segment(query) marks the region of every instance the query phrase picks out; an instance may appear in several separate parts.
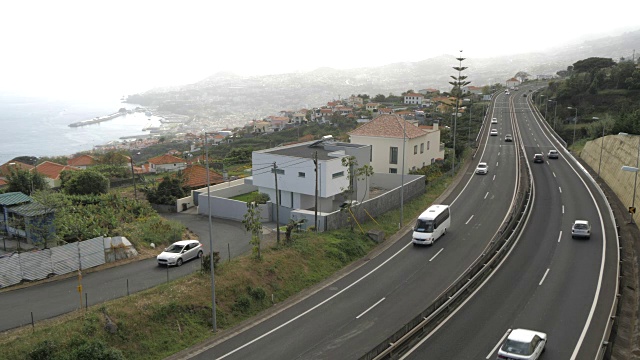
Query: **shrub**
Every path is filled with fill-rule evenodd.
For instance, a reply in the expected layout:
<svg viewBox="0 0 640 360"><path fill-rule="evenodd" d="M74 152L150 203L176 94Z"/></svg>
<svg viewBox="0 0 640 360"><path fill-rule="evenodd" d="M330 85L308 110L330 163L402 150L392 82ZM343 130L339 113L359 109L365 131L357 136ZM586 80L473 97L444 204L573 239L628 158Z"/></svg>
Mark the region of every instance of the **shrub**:
<svg viewBox="0 0 640 360"><path fill-rule="evenodd" d="M251 306L251 302L250 298L246 295L242 294L236 300L232 307L233 310L240 313L244 313L248 312Z"/></svg>

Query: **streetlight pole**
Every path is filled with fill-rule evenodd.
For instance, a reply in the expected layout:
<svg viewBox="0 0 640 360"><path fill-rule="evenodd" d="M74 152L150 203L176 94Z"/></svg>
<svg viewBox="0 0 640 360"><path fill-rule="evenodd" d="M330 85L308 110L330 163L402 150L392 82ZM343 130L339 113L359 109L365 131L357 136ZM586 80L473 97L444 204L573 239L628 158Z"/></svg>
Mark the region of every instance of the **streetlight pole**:
<svg viewBox="0 0 640 360"><path fill-rule="evenodd" d="M212 232L212 218L210 188L209 159L207 137L207 132L204 132L204 144L206 152L206 160L205 158L206 163L207 193L208 217L209 238L210 252L210 264L211 278L212 312L212 329L214 333L217 329L216 322L215 290L214 269L214 254Z"/></svg>
<svg viewBox="0 0 640 360"><path fill-rule="evenodd" d="M631 207L629 210L630 217L629 219L629 223L633 223L633 214L632 209L635 210L635 199L636 195L637 177L640 165L640 136L638 136L638 149L637 154L636 167L624 166L622 166L622 170L625 171L630 171L635 172L632 202Z"/></svg>
<svg viewBox="0 0 640 360"><path fill-rule="evenodd" d="M539 100L540 98L538 109L540 110L542 102L543 102L543 98L546 96L544 94L540 94Z"/></svg>
<svg viewBox="0 0 640 360"><path fill-rule="evenodd" d="M400 206L400 219L399 228L401 229L403 225L403 211L404 183L405 161L406 127L406 120L398 116L399 119L402 119L403 125L403 138L402 159L401 182Z"/></svg>
<svg viewBox="0 0 640 360"><path fill-rule="evenodd" d="M548 102L553 102L554 104L554 121L553 126L554 132L556 129L556 123L557 115L556 117L557 111L557 101L552 99L549 99L547 102L548 105ZM545 114L546 116L546 112L545 110Z"/></svg>
<svg viewBox="0 0 640 360"><path fill-rule="evenodd" d="M569 107L566 109L575 110L574 127L573 132L573 134L572 147L575 143L575 137L576 129L578 118L578 111L577 107Z"/></svg>
<svg viewBox="0 0 640 360"><path fill-rule="evenodd" d="M470 141L470 132L471 126L472 108L472 102L469 106L469 117L468 134L468 147L471 148Z"/></svg>
<svg viewBox="0 0 640 360"><path fill-rule="evenodd" d="M601 145L601 149L597 177L600 178L600 172L601 168L603 151L604 145L605 128L605 124L603 122L603 127ZM598 117L594 117L591 119L598 121L599 119Z"/></svg>

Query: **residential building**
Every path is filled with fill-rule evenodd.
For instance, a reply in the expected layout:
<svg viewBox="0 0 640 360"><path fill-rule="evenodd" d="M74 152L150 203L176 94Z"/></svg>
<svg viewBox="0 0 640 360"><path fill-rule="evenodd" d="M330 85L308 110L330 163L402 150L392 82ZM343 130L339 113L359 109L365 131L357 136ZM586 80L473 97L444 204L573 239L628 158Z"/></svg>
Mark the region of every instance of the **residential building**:
<svg viewBox="0 0 640 360"><path fill-rule="evenodd" d="M408 93L404 95L404 104L412 104L421 105L424 98L424 95L419 93Z"/></svg>
<svg viewBox="0 0 640 360"><path fill-rule="evenodd" d="M34 171L43 175L45 180L50 188L57 188L61 186L61 180L60 176L63 171L80 171L81 169L71 166L54 163L49 161L45 161L35 167Z"/></svg>
<svg viewBox="0 0 640 360"><path fill-rule="evenodd" d="M173 171L173 172L185 169L187 164L185 159L170 155L166 154L159 156L155 157L148 160L149 166L149 171L153 173L157 173Z"/></svg>
<svg viewBox="0 0 640 360"><path fill-rule="evenodd" d="M353 192L348 196L344 196L344 191L349 188L349 169L341 163L343 159L350 156L354 156L357 163L356 168L369 165L371 146L351 143L336 142L329 135L322 140L318 140L300 143L253 152L252 159L253 166L251 179L247 179L257 186L259 192L268 194L272 203L278 202L283 207L291 209L302 209L311 210L315 208L316 200L316 186L318 190L317 209L321 212L332 212L338 210L344 202L352 200L363 201L367 199L369 190L366 184L366 180L353 178ZM318 175L318 181L316 182L316 167L314 159L317 159ZM275 168L272 166L263 164L275 164ZM277 193L276 190L276 176L277 178Z"/></svg>
<svg viewBox="0 0 640 360"><path fill-rule="evenodd" d="M359 106L359 107L363 106L364 102L364 99L360 97L355 95L351 95L347 100L347 104L354 107Z"/></svg>
<svg viewBox="0 0 640 360"><path fill-rule="evenodd" d="M25 238L28 243L37 244L51 238L55 230L53 224L54 210L36 202L30 197L20 192L11 192L9 193L0 194L0 229L9 234L20 237Z"/></svg>
<svg viewBox="0 0 640 360"><path fill-rule="evenodd" d="M483 89L482 87L472 86L465 86L463 87L462 88L463 94L468 94L481 95L483 91Z"/></svg>
<svg viewBox="0 0 640 360"><path fill-rule="evenodd" d="M86 169L89 167L97 164L97 159L94 157L90 155L85 154L73 158L68 160L67 163L69 166L73 166L82 169Z"/></svg>
<svg viewBox="0 0 640 360"><path fill-rule="evenodd" d="M379 106L380 108L380 103L370 102L366 104L365 109L368 110L366 111L377 112L378 108Z"/></svg>
<svg viewBox="0 0 640 360"><path fill-rule="evenodd" d="M403 163L402 157L403 153L403 138L404 140L404 173L408 174L410 170L418 169L433 163L438 159L444 158L444 147L440 143L440 132L436 123L432 129L422 129L394 113L390 115L381 115L375 118L370 122L359 127L349 133L350 142L372 146L371 164L375 173L402 173Z"/></svg>
<svg viewBox="0 0 640 360"><path fill-rule="evenodd" d="M201 188L207 186L207 167L200 165L191 165L182 170L183 186L193 189ZM214 171L210 167L209 172L209 184L212 185L218 184L223 182L223 176Z"/></svg>
<svg viewBox="0 0 640 360"><path fill-rule="evenodd" d="M507 88L511 88L517 86L519 86L520 82L518 79L514 78L511 78L507 80L506 83Z"/></svg>

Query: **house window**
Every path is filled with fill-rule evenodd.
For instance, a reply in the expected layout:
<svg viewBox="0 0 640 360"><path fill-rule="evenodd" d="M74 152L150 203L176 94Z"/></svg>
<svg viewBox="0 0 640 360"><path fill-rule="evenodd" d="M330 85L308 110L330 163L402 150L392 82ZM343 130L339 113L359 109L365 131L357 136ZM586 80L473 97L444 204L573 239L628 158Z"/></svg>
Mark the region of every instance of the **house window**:
<svg viewBox="0 0 640 360"><path fill-rule="evenodd" d="M398 162L398 147L390 147L390 154L389 163L392 164L397 164Z"/></svg>
<svg viewBox="0 0 640 360"><path fill-rule="evenodd" d="M421 143L420 146L420 152L421 154L424 153L424 143Z"/></svg>
<svg viewBox="0 0 640 360"><path fill-rule="evenodd" d="M298 172L298 177L303 178L305 178L305 175L307 175L303 172Z"/></svg>
<svg viewBox="0 0 640 360"><path fill-rule="evenodd" d="M430 141L427 141L427 150L431 149L430 148Z"/></svg>
<svg viewBox="0 0 640 360"><path fill-rule="evenodd" d="M418 146L416 145L414 145L414 155L417 154L418 150Z"/></svg>
<svg viewBox="0 0 640 360"><path fill-rule="evenodd" d="M341 177L345 176L344 175L344 171L340 171L342 172L339 172L332 174L332 177L333 179Z"/></svg>
<svg viewBox="0 0 640 360"><path fill-rule="evenodd" d="M397 172L397 168L389 168L389 173L396 174Z"/></svg>
<svg viewBox="0 0 640 360"><path fill-rule="evenodd" d="M284 175L285 174L285 170L283 169L276 168L275 171L276 174ZM272 167L271 172L272 173L274 173L274 169Z"/></svg>

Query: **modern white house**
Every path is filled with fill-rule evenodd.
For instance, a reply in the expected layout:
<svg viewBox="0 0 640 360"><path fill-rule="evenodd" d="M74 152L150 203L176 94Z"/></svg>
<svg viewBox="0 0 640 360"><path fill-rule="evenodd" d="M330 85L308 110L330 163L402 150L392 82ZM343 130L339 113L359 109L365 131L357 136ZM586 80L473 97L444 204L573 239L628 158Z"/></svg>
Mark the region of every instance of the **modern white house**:
<svg viewBox="0 0 640 360"><path fill-rule="evenodd" d="M385 173L402 174L403 138L404 140L404 154L405 158L404 167L404 173L408 174L410 170L418 169L444 158L444 147L440 142L440 131L437 124L432 127L421 128L395 114L379 115L371 121L357 128L349 133L351 142L371 146L372 150L371 164L375 173Z"/></svg>
<svg viewBox="0 0 640 360"><path fill-rule="evenodd" d="M358 180L353 176L353 191L349 197L344 197L344 191L349 189L349 173L348 168L342 164L342 158L353 156L358 163L353 168L359 168L370 164L371 152L371 146L348 143L337 142L330 136L325 136L322 140L318 140L262 150L253 152L252 157L253 168L251 181L260 193L268 194L272 203L279 203L282 208L312 210L316 208L316 186L318 190L317 207L318 212L332 212L337 210L347 201L363 201L368 199L369 190L366 184L366 179ZM316 160L317 159L318 179L316 182Z"/></svg>
<svg viewBox="0 0 640 360"><path fill-rule="evenodd" d="M408 93L404 95L404 104L414 104L421 105L424 98L424 95L419 93Z"/></svg>

